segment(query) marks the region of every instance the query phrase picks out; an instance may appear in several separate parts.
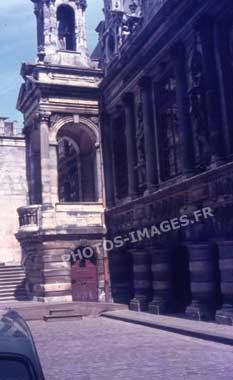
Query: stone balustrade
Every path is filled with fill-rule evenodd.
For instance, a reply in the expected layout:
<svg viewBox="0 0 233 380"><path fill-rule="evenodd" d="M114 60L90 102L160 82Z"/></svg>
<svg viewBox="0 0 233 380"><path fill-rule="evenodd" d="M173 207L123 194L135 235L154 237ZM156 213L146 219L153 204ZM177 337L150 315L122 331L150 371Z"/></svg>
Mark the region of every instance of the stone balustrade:
<svg viewBox="0 0 233 380"><path fill-rule="evenodd" d="M41 207L40 205L33 205L31 206L21 207L16 211L18 211L19 219L20 230L37 229L39 228L39 223Z"/></svg>
<svg viewBox="0 0 233 380"><path fill-rule="evenodd" d="M44 208L40 205L33 205L19 208L18 211L20 229L19 227L19 232L33 232L42 229L42 230L46 229L64 231L71 229L73 230L78 229L86 229L96 227L96 231L103 230L104 220L104 209L102 204L98 203L87 203L83 204L73 203L66 203L62 204L57 204L48 208Z"/></svg>

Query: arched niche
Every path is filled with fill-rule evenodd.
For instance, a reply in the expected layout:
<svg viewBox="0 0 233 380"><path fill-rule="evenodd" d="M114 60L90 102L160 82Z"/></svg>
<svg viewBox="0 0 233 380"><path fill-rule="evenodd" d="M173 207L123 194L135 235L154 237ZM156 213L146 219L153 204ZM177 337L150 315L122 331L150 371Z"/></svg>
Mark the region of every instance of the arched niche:
<svg viewBox="0 0 233 380"><path fill-rule="evenodd" d="M76 124L72 121L68 122L58 128L56 136L58 147L58 186L59 202L97 202L99 198L98 189L98 163L96 157L96 147L97 140L95 132L85 124L81 123Z"/></svg>
<svg viewBox="0 0 233 380"><path fill-rule="evenodd" d="M75 13L72 7L68 5L64 4L58 5L57 12L58 32L59 48L63 50L71 51L75 51L76 49L75 28Z"/></svg>

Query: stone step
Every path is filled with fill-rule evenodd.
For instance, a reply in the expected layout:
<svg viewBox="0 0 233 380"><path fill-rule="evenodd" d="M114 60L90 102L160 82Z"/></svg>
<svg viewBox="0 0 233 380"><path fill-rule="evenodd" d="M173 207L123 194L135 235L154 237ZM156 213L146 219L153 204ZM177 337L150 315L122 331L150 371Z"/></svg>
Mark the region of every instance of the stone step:
<svg viewBox="0 0 233 380"><path fill-rule="evenodd" d="M21 284L17 285L17 284L13 285L0 285L0 293L3 290L19 290L24 289L25 291L25 286Z"/></svg>
<svg viewBox="0 0 233 380"><path fill-rule="evenodd" d="M22 284L24 282L25 278L21 279L22 278L17 279L19 278L13 279L15 278L12 278L8 279L0 279L0 286L5 285L3 284L11 285L15 285Z"/></svg>
<svg viewBox="0 0 233 380"><path fill-rule="evenodd" d="M82 320L83 316L76 313L78 312L68 313L64 312L63 314L61 313L57 315L53 315L49 314L50 315L45 315L43 318L43 320L47 322L64 321L78 320Z"/></svg>
<svg viewBox="0 0 233 380"><path fill-rule="evenodd" d="M25 274L23 273L21 274L0 274L0 279L6 279L10 278L8 279L17 278L15 279L21 278L25 278Z"/></svg>
<svg viewBox="0 0 233 380"><path fill-rule="evenodd" d="M22 266L18 265L0 265L0 302L18 301L24 301L28 300L27 292L24 284L26 276L25 277L25 272Z"/></svg>
<svg viewBox="0 0 233 380"><path fill-rule="evenodd" d="M60 315L64 315L65 312L67 315L70 314L75 313L75 310L73 309L50 309L49 311L49 315L52 316Z"/></svg>
<svg viewBox="0 0 233 380"><path fill-rule="evenodd" d="M28 301L28 297L26 296L17 296L17 298L14 294L14 296L10 295L12 296L1 296L0 299L0 303L2 303L12 301Z"/></svg>
<svg viewBox="0 0 233 380"><path fill-rule="evenodd" d="M0 277L1 275L10 274L22 274L26 275L25 274L24 270L1 270L0 268Z"/></svg>
<svg viewBox="0 0 233 380"><path fill-rule="evenodd" d="M8 296L9 294L9 296L14 295L16 298L19 295L27 295L27 293L25 289L19 290L14 290L12 291L8 289L4 290L0 290L0 297L4 296Z"/></svg>

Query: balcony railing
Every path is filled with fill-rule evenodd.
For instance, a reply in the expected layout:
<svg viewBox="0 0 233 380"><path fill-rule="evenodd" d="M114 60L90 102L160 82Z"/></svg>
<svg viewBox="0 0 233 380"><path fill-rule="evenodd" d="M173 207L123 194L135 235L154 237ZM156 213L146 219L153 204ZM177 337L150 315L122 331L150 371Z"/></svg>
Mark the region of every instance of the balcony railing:
<svg viewBox="0 0 233 380"><path fill-rule="evenodd" d="M98 203L85 203L81 204L75 203L61 203L54 206L48 209L48 208L43 209L42 205L35 205L18 208L20 232L26 232L50 229L51 230L55 229L58 230L73 228L85 228L91 227L104 228L104 209L102 204Z"/></svg>
<svg viewBox="0 0 233 380"><path fill-rule="evenodd" d="M41 206L37 205L31 205L33 206L22 207L18 209L19 221L20 228L21 227L38 227L39 225L39 216L41 208Z"/></svg>

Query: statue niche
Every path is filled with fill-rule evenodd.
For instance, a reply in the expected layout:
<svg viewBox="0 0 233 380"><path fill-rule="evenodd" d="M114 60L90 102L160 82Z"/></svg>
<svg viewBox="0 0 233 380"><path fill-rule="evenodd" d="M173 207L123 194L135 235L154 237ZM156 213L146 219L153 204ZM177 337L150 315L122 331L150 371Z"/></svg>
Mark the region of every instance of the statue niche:
<svg viewBox="0 0 233 380"><path fill-rule="evenodd" d="M59 6L57 11L58 31L58 37L60 45L61 50L75 51L76 49L75 38L75 15L73 9L68 5L63 5Z"/></svg>
<svg viewBox="0 0 233 380"><path fill-rule="evenodd" d="M189 94L189 102L190 106L189 110L191 118L193 130L195 151L195 159L197 167L201 170L205 170L210 160L210 154L209 137L207 125L208 124L207 117L205 99L205 90L203 70L203 59L201 51L198 47L197 36L195 36L195 44L190 61L189 72L190 87Z"/></svg>
<svg viewBox="0 0 233 380"><path fill-rule="evenodd" d="M137 116L136 137L137 157L137 165L138 177L139 187L141 191L145 191L146 177L146 162L145 155L144 134L143 112L142 102L141 99L139 105L138 103Z"/></svg>

